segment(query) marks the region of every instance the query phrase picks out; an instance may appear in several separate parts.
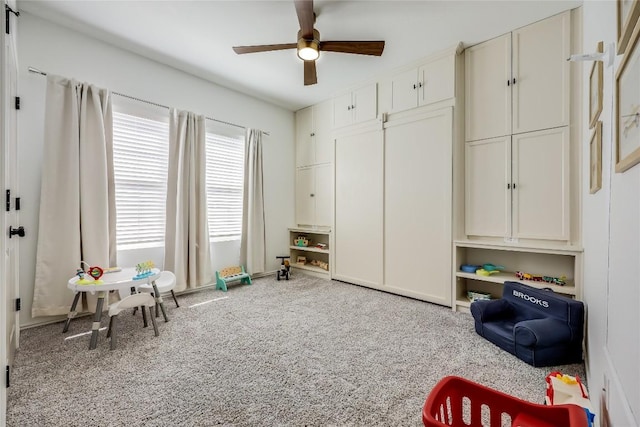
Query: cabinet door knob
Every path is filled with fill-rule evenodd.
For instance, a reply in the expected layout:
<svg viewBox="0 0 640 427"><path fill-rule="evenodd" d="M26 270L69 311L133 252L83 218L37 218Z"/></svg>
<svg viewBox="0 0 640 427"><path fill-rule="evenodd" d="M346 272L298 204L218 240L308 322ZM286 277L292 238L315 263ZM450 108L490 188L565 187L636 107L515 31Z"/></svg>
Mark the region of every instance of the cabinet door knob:
<svg viewBox="0 0 640 427"><path fill-rule="evenodd" d="M316 195L312 193L311 192L310 197L314 197Z"/></svg>
<svg viewBox="0 0 640 427"><path fill-rule="evenodd" d="M507 80L507 86L510 86L511 80Z"/></svg>
<svg viewBox="0 0 640 427"><path fill-rule="evenodd" d="M350 111L351 110L351 106L348 106L347 109L348 110Z"/></svg>
<svg viewBox="0 0 640 427"><path fill-rule="evenodd" d="M511 189L511 185L509 182L507 185L507 189Z"/></svg>
<svg viewBox="0 0 640 427"><path fill-rule="evenodd" d="M413 89L416 89L417 87L417 85L415 84L413 84Z"/></svg>
<svg viewBox="0 0 640 427"><path fill-rule="evenodd" d="M513 190L514 189L516 189L516 185L514 182L512 185Z"/></svg>
<svg viewBox="0 0 640 427"><path fill-rule="evenodd" d="M512 83L514 86L516 84L516 80L517 79L513 78Z"/></svg>
<svg viewBox="0 0 640 427"><path fill-rule="evenodd" d="M357 106L353 105L352 104L351 109L355 109L356 107Z"/></svg>
<svg viewBox="0 0 640 427"><path fill-rule="evenodd" d="M421 82L420 83L419 81L418 86L420 89L423 85L423 83Z"/></svg>
<svg viewBox="0 0 640 427"><path fill-rule="evenodd" d="M311 133L310 135L311 137L315 136L315 133Z"/></svg>

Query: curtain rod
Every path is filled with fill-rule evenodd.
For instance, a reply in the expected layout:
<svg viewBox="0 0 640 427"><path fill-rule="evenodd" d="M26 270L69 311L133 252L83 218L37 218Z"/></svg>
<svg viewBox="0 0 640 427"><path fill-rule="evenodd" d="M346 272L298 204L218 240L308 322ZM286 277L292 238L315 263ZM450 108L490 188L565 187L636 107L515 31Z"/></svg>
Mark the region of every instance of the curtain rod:
<svg viewBox="0 0 640 427"><path fill-rule="evenodd" d="M170 107L160 104L138 98L128 95L117 92L112 91L111 93L115 95L123 97L141 102L162 108L166 109L170 109ZM205 116L205 119L228 125L236 127L243 129L248 129L244 126L240 125L216 119ZM47 76L47 73L33 67L29 66L27 71L44 76ZM270 132L263 131L263 134L270 136Z"/></svg>

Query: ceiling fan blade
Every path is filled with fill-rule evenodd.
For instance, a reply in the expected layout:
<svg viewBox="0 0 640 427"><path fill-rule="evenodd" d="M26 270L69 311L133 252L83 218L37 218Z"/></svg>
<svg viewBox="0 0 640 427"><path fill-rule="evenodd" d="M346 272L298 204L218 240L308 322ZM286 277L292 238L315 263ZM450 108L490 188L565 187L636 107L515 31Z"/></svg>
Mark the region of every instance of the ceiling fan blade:
<svg viewBox="0 0 640 427"><path fill-rule="evenodd" d="M385 43L384 41L322 41L320 44L320 51L327 51L345 53L366 55L381 56L384 49Z"/></svg>
<svg viewBox="0 0 640 427"><path fill-rule="evenodd" d="M317 79L316 68L315 60L310 61L304 61L304 86L312 85L317 83Z"/></svg>
<svg viewBox="0 0 640 427"><path fill-rule="evenodd" d="M242 54L262 52L280 50L296 48L298 44L294 43L287 44L277 44L265 45L243 46L236 46L232 49L238 54Z"/></svg>
<svg viewBox="0 0 640 427"><path fill-rule="evenodd" d="M296 11L298 18L300 26L301 32L301 37L305 39L313 39L313 29L315 18L313 7L313 0L294 0Z"/></svg>

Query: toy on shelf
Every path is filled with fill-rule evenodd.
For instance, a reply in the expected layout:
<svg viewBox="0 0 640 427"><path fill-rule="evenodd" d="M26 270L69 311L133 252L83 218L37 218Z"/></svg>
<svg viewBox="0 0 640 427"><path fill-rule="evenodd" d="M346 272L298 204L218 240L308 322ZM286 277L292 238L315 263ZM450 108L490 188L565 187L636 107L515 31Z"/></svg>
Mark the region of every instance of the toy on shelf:
<svg viewBox="0 0 640 427"><path fill-rule="evenodd" d="M323 243L316 243L315 246L315 248L323 250L328 250L328 245Z"/></svg>
<svg viewBox="0 0 640 427"><path fill-rule="evenodd" d="M329 267L329 264L325 262L317 260L311 260L310 264L317 267L321 268L328 271Z"/></svg>
<svg viewBox="0 0 640 427"><path fill-rule="evenodd" d="M561 286L565 285L567 280L566 276L555 277L547 276L536 275L519 271L516 271L515 274L518 279L523 280L527 280L539 282L544 282Z"/></svg>
<svg viewBox="0 0 640 427"><path fill-rule="evenodd" d="M277 272L276 274L276 278L279 282L281 279L289 280L290 276L290 256L277 256L276 259L281 259L281 263L280 268Z"/></svg>
<svg viewBox="0 0 640 427"><path fill-rule="evenodd" d="M154 274L152 270L155 266L155 264L151 261L146 261L136 265L135 269L138 274L132 278L135 280L139 280L150 276Z"/></svg>
<svg viewBox="0 0 640 427"><path fill-rule="evenodd" d="M491 272L495 271L497 272L501 271L505 269L506 268L500 265L496 265L489 263L487 263L482 265L482 268L487 271Z"/></svg>
<svg viewBox="0 0 640 427"><path fill-rule="evenodd" d="M497 270L487 270L482 268L477 270L474 272L478 275L485 276L490 276L494 274L497 274L501 271Z"/></svg>
<svg viewBox="0 0 640 427"><path fill-rule="evenodd" d="M301 235L297 237L299 238L294 239L294 244L295 246L304 247L308 247L310 242L309 241L306 236Z"/></svg>
<svg viewBox="0 0 640 427"><path fill-rule="evenodd" d="M490 300L492 296L488 293L484 293L482 292L469 290L468 292L467 290L467 296L470 302L473 302L479 300Z"/></svg>
<svg viewBox="0 0 640 427"><path fill-rule="evenodd" d="M460 270L464 272L470 273L474 273L479 269L482 267L480 265L468 264L464 264L460 266Z"/></svg>

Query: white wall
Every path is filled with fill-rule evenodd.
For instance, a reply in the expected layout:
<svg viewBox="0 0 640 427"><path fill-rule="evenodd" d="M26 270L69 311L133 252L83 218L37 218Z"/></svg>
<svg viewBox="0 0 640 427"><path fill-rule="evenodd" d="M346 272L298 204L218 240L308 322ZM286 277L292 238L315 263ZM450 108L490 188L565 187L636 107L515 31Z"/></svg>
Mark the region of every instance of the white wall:
<svg viewBox="0 0 640 427"><path fill-rule="evenodd" d="M287 227L294 223L294 116L293 112L206 81L81 34L27 13L22 13L19 22L19 90L22 100L22 108L19 115L19 135L20 195L22 199L21 220L27 231L27 236L21 241L20 294L22 300L21 325L25 326L51 320L50 318L31 318L31 306L33 294L40 191L46 79L42 76L27 72L30 65L45 72L89 82L101 87L160 104L188 110L221 120L257 128L271 133L264 141L264 186L267 248L267 272L278 269L275 256L288 253L288 238ZM239 242L222 242L213 246L214 269L238 263ZM161 247L144 251L134 251L120 254L119 265L125 267L150 258L161 266L163 255Z"/></svg>
<svg viewBox="0 0 640 427"><path fill-rule="evenodd" d="M587 343L588 357L587 364L589 388L592 402L597 408L603 395L607 403L612 426L640 425L640 290L640 164L621 174L614 172L615 143L614 98L615 73L622 58L618 56L613 67L604 69L604 103L600 119L603 123L603 188L594 195L589 195L589 143L591 132L585 129L583 141L582 179L583 185L584 298L587 305L588 320ZM583 4L584 27L583 42L585 53L595 52L597 41L616 42L616 1L590 1ZM584 94L583 123L588 123L588 81L592 63L588 62L584 64ZM603 387L607 389L606 393L601 392Z"/></svg>

